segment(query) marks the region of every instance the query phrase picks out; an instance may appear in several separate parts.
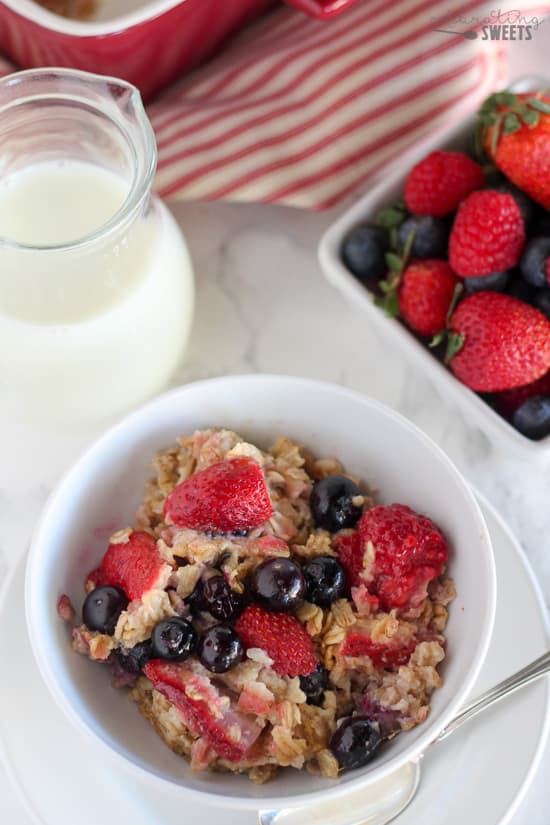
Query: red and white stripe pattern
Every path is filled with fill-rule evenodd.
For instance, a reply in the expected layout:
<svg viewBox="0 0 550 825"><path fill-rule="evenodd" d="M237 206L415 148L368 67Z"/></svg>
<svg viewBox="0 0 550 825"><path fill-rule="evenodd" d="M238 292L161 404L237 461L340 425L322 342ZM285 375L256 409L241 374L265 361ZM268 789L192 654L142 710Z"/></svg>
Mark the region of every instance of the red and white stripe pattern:
<svg viewBox="0 0 550 825"><path fill-rule="evenodd" d="M388 164L399 159L412 144L455 123L478 106L481 100L505 80L499 43L433 31L436 27L466 31L468 22L445 25L435 18L444 11L447 21L459 14L463 20L488 13L488 2L449 0L442 9L431 0L361 0L330 23L312 20L294 10L281 7L244 31L215 59L187 77L148 107L157 138L159 155L156 189L162 197L175 199L274 202L310 209L329 208L376 175ZM550 12L550 4L529 11L541 17ZM11 70L10 64L0 59L0 74Z"/></svg>
<svg viewBox="0 0 550 825"><path fill-rule="evenodd" d="M235 39L225 52L150 106L149 111L157 136L159 151L157 190L166 198L271 202L321 210L334 204L425 135L464 116L502 81L501 66L494 44L433 31L436 6L432 0L363 0L328 24L306 19L290 9L279 9ZM480 1L445 3L445 13L473 14L480 9Z"/></svg>

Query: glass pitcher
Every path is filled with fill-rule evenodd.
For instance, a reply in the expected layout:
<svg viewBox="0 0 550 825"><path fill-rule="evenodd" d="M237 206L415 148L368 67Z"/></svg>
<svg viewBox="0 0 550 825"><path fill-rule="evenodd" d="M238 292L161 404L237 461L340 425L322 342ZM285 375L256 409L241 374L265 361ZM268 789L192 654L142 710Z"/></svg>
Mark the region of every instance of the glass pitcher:
<svg viewBox="0 0 550 825"><path fill-rule="evenodd" d="M154 135L136 88L117 79L65 69L41 69L20 72L0 79L0 379L2 398L33 414L63 422L94 422L117 415L163 387L180 361L192 322L194 291L190 259L178 226L164 205L150 193L157 162Z"/></svg>

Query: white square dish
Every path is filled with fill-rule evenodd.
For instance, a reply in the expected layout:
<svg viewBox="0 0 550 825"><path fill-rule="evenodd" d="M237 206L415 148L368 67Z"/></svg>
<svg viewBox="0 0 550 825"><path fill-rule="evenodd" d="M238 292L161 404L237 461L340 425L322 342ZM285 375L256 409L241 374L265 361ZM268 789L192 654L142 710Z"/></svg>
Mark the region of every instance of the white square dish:
<svg viewBox="0 0 550 825"><path fill-rule="evenodd" d="M465 150L476 118L472 116L444 134L440 132L419 144L401 158L398 164L393 166L383 182L379 183L364 195L325 232L319 246L319 260L327 280L364 311L369 321L400 348L404 358L409 359L425 372L446 397L451 399L501 448L531 459L548 459L550 455L550 435L539 441L532 441L516 430L473 391L458 381L450 371L431 354L399 320L388 317L374 302L374 296L352 273L344 264L341 257L342 242L348 231L357 224L370 221L378 210L402 198L405 180L410 169L426 155L436 149ZM524 78L513 85L514 91L527 91L545 82L542 78Z"/></svg>

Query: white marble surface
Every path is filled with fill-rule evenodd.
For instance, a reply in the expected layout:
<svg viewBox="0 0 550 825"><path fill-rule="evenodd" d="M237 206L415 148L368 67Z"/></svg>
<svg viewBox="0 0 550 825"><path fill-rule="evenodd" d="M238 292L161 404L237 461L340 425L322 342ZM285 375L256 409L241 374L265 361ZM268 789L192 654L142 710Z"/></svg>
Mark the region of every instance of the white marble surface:
<svg viewBox="0 0 550 825"><path fill-rule="evenodd" d="M467 478L485 494L510 524L526 550L550 604L550 510L547 503L550 486L550 467L532 465L499 452L488 439L440 396L429 382L366 326L365 319L325 282L316 261L316 246L324 228L334 219L334 214L309 214L277 207L216 204L182 204L173 209L189 241L197 275L197 306L194 328L186 360L173 384L209 376L254 371L287 373L325 378L363 391L403 412L437 441L455 461ZM35 520L53 484L94 436L95 432L46 432L0 412L0 580L26 549ZM543 775L550 773L550 747L527 797L511 822L515 825L547 825L550 808L550 789ZM26 825L30 822L6 777L0 776L0 820L11 825ZM515 73L538 69L549 63L541 48L528 50L519 43L514 52Z"/></svg>

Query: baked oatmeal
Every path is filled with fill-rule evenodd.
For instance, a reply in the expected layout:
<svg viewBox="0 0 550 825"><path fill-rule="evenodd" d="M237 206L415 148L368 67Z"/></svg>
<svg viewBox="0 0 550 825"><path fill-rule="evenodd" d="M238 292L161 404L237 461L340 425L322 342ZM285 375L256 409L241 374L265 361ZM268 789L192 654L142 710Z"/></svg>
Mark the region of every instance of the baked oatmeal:
<svg viewBox="0 0 550 825"><path fill-rule="evenodd" d="M97 7L97 0L34 0L40 5L52 12L69 18L78 19L86 19L92 16Z"/></svg>
<svg viewBox="0 0 550 825"><path fill-rule="evenodd" d="M72 628L73 649L110 667L114 686L125 689L170 748L190 761L192 769L246 772L254 782L263 783L287 766L334 778L341 770L362 766L373 757L380 743L423 722L429 714L431 693L442 684L437 668L444 658L447 609L455 594L453 580L444 577L449 547L440 529L428 518L401 504L380 505L362 482L350 476L336 459L316 458L284 436L266 452L226 429L207 429L182 437L154 458L154 476L148 483L133 525L114 533L99 567L87 577L81 624ZM59 599L59 615L72 624L76 613L64 594Z"/></svg>

